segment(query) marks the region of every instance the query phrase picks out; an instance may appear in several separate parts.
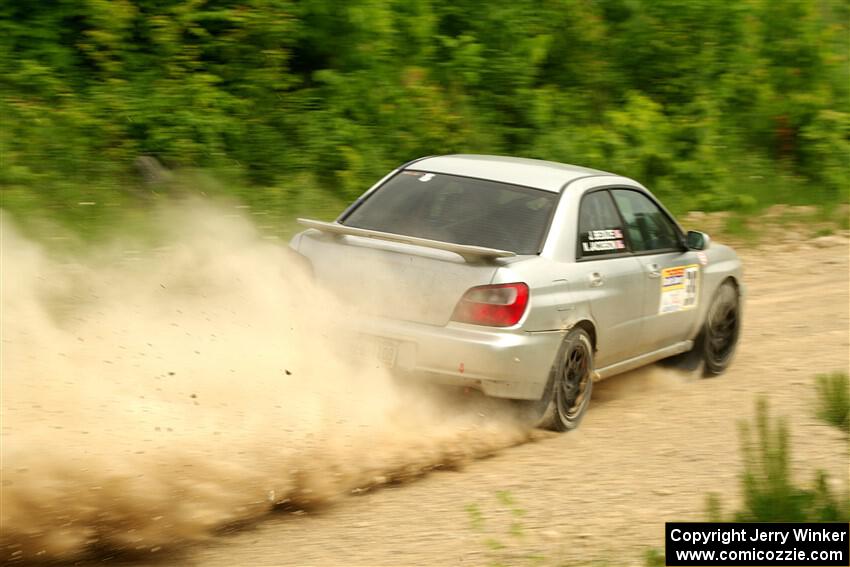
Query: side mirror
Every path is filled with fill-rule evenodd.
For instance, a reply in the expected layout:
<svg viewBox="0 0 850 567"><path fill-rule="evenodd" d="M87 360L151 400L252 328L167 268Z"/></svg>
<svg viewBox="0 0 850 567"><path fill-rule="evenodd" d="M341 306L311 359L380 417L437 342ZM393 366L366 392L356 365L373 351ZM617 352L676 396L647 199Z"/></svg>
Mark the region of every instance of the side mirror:
<svg viewBox="0 0 850 567"><path fill-rule="evenodd" d="M704 250L708 248L710 244L710 237L705 233L697 231L688 231L686 238L686 244L689 250Z"/></svg>

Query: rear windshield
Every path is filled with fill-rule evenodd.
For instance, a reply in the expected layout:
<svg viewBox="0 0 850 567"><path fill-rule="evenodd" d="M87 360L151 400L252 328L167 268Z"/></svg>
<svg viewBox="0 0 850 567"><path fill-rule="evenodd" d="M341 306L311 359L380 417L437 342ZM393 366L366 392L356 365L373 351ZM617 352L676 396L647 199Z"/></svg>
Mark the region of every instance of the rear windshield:
<svg viewBox="0 0 850 567"><path fill-rule="evenodd" d="M518 254L538 254L559 194L546 191L484 180L420 171L405 170L396 175L379 188L343 220L342 225L467 245L473 245L512 251Z"/></svg>

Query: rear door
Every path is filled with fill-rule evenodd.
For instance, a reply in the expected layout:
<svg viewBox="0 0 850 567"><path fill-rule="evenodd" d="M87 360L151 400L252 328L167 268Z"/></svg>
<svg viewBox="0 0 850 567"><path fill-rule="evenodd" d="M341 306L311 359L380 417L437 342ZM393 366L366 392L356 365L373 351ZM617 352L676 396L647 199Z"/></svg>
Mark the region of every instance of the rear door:
<svg viewBox="0 0 850 567"><path fill-rule="evenodd" d="M646 192L630 189L613 189L611 192L626 226L627 236L634 253L642 266L645 292L643 304L644 314L643 334L646 352L656 350L686 339L695 323L702 279L702 267L697 252L685 250L679 229L663 209Z"/></svg>
<svg viewBox="0 0 850 567"><path fill-rule="evenodd" d="M589 191L583 197L580 203L576 259L576 284L581 292L590 298L590 308L597 327L597 344L598 352L595 364L600 368L629 358L639 353L642 346L640 342L646 283L641 262L630 253L623 225L610 194L606 189Z"/></svg>

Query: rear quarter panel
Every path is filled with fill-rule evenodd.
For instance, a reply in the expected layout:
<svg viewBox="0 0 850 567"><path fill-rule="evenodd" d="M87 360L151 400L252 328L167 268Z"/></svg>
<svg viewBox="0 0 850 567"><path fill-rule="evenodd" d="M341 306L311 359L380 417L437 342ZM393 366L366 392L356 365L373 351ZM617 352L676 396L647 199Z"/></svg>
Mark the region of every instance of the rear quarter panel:
<svg viewBox="0 0 850 567"><path fill-rule="evenodd" d="M570 292L568 275L570 264L538 256L522 257L499 268L493 278L493 283L525 282L529 285L530 293L529 307L522 323L522 329L529 332L564 331L569 328L571 322L568 316L573 310L573 293Z"/></svg>

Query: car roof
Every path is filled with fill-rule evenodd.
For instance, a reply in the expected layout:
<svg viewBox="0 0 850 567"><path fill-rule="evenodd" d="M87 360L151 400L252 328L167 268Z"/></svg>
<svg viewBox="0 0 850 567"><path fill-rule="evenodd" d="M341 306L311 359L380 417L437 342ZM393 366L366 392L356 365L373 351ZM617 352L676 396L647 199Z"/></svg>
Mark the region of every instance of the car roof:
<svg viewBox="0 0 850 567"><path fill-rule="evenodd" d="M566 184L578 178L613 174L598 170L572 165L542 160L524 158L489 155L457 154L453 155L426 157L406 164L403 169L419 170L471 177L537 188L554 192L560 192Z"/></svg>

